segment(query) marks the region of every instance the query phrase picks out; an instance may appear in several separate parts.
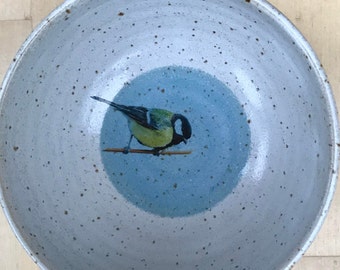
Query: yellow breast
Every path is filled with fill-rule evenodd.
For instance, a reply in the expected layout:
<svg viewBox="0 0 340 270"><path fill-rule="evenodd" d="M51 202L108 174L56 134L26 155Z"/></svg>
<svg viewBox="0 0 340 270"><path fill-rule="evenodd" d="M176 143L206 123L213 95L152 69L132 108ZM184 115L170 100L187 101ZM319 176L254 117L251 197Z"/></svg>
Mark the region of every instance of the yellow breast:
<svg viewBox="0 0 340 270"><path fill-rule="evenodd" d="M136 139L144 145L150 147L154 148L159 147L163 147L165 146L171 142L173 137L173 128L169 127L159 130L154 130L146 128L138 124L134 121L129 121L129 127L131 132Z"/></svg>

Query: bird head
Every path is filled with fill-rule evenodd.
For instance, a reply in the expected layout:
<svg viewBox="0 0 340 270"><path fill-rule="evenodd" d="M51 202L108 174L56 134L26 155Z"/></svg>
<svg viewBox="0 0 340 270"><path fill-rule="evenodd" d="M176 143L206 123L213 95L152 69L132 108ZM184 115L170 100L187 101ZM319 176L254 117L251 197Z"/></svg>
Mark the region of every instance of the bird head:
<svg viewBox="0 0 340 270"><path fill-rule="evenodd" d="M172 144L176 145L182 142L186 143L189 138L190 138L192 133L191 126L187 118L184 116L180 114L174 114L172 117L171 121L174 129L174 134ZM182 133L178 133L176 130L176 125L179 120L180 122L180 132Z"/></svg>

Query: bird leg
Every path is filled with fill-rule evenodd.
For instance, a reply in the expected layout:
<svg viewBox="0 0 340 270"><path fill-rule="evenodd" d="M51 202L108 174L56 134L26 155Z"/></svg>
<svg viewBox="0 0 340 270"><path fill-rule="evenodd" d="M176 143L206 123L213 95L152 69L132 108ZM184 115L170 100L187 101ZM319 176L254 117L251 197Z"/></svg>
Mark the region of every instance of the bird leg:
<svg viewBox="0 0 340 270"><path fill-rule="evenodd" d="M124 154L128 154L130 150L130 146L133 136L132 134L131 134L128 145L125 147L124 148L123 152Z"/></svg>

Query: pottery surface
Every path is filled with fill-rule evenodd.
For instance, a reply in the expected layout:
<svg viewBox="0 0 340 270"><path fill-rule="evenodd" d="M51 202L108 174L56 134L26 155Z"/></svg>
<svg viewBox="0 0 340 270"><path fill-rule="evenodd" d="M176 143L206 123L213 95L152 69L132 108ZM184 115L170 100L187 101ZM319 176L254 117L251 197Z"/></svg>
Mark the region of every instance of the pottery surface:
<svg viewBox="0 0 340 270"><path fill-rule="evenodd" d="M338 127L335 107L328 81L318 60L306 41L284 16L265 1L212 0L200 1L158 1L154 0L132 1L67 1L46 18L27 40L15 58L5 78L1 91L0 138L1 204L17 237L42 269L193 269L258 270L287 269L295 263L313 240L325 217L334 191L338 164ZM130 133L126 117L106 104L94 100L90 96L98 96L120 104L164 109L186 116L193 131L186 144L182 143L165 150L178 154L164 155L105 152L106 148L123 148L128 144ZM131 149L151 149L132 139Z"/></svg>

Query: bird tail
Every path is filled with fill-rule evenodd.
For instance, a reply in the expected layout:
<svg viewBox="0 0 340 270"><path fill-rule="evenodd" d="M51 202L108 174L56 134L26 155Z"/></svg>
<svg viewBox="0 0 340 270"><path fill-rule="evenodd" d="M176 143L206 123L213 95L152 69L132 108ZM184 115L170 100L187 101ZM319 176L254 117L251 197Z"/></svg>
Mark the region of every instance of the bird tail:
<svg viewBox="0 0 340 270"><path fill-rule="evenodd" d="M102 98L97 96L92 96L90 97L100 102L102 102L114 107L116 107L117 104L108 100Z"/></svg>

